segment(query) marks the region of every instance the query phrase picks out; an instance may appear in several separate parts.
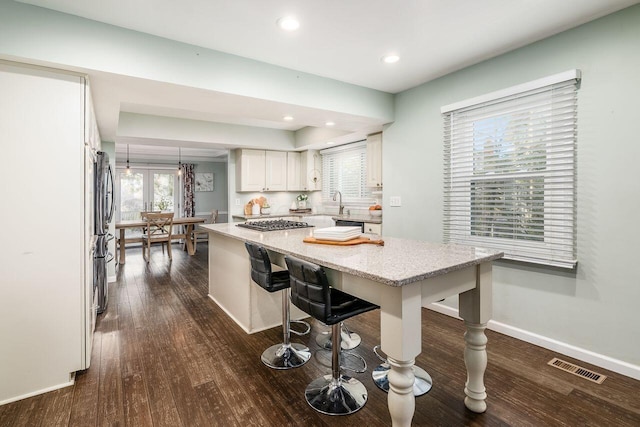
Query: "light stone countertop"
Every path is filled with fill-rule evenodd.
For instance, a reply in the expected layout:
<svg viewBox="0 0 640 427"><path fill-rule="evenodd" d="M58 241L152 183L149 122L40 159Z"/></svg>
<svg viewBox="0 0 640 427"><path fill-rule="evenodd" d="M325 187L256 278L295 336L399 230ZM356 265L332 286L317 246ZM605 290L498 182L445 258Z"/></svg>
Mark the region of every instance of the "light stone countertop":
<svg viewBox="0 0 640 427"><path fill-rule="evenodd" d="M255 242L274 252L291 255L336 270L392 286L400 286L501 258L504 253L488 249L452 244L431 243L423 241L386 237L384 246L365 244L350 246L340 246L306 243L302 241L304 237L312 235L313 228L263 232L239 227L232 223L201 225L203 229L239 240Z"/></svg>

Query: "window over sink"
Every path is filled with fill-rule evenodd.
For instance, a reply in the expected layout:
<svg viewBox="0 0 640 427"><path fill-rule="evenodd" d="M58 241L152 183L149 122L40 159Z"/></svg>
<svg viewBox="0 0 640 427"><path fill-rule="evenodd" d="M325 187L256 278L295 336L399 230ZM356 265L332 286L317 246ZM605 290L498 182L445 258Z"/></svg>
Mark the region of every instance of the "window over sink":
<svg viewBox="0 0 640 427"><path fill-rule="evenodd" d="M366 163L366 140L319 151L322 157L322 202L327 205L334 204L333 197L337 190L341 192L343 204L359 206L367 206L373 204L375 200L371 188L367 186Z"/></svg>

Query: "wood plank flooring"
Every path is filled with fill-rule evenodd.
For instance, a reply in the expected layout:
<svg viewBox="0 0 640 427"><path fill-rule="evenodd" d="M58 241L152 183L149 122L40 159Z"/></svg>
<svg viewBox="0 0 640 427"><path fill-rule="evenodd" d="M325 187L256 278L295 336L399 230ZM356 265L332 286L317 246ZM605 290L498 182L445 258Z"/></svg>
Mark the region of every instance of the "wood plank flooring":
<svg viewBox="0 0 640 427"><path fill-rule="evenodd" d="M362 336L362 344L355 351L367 360L369 372L356 375L369 390L369 400L361 411L347 417L329 417L316 412L304 401L304 388L316 377L330 373L329 358L317 352L309 363L295 370L279 371L266 368L259 359L264 348L281 341L281 328L247 336L207 295L208 279L207 244L200 243L196 255L190 257L175 247L173 263L159 250L153 250L151 262L147 265L138 251L128 249L127 262L119 271L117 283L111 283L108 310L99 317L92 356L91 368L78 374L74 386L0 406L0 426L335 426L390 426L385 394L375 387L369 375L378 362L370 348L379 343L379 312L371 312L351 319L347 324ZM462 356L464 327L461 321L424 309L423 314L423 351L416 362L433 376L434 387L428 394L416 399L415 426L640 426L640 382L571 359L487 330L489 362L485 379L488 392L488 411L483 414L470 413L463 404L466 373ZM548 366L548 362L554 355L609 376L601 386ZM312 320L312 334L305 337L292 336L292 341L305 343L316 352L315 335L325 329Z"/></svg>

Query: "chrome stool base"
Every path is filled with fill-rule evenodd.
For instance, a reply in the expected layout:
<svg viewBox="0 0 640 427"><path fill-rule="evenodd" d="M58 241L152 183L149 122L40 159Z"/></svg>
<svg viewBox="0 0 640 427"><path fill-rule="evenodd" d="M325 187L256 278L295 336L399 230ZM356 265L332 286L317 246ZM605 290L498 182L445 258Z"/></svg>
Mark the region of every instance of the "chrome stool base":
<svg viewBox="0 0 640 427"><path fill-rule="evenodd" d="M415 378L413 386L413 393L415 397L417 397L425 394L431 390L433 382L429 374L423 369L414 365L412 368ZM372 373L372 378L376 386L386 392L389 392L389 385L388 374L390 370L390 364L384 363L375 368Z"/></svg>
<svg viewBox="0 0 640 427"><path fill-rule="evenodd" d="M263 352L261 358L262 362L267 366L274 369L289 369L301 366L311 359L311 354L309 348L301 344L296 343L292 343L288 345L282 344L277 344L270 347Z"/></svg>
<svg viewBox="0 0 640 427"><path fill-rule="evenodd" d="M390 370L390 366L387 361L387 358L380 353L380 345L376 345L373 349L374 353L383 363L375 368L372 373L372 378L377 387L388 393L389 387L388 375ZM414 398L425 394L431 390L433 382L429 374L423 369L415 365L411 367L415 378L413 386L413 390Z"/></svg>
<svg viewBox="0 0 640 427"><path fill-rule="evenodd" d="M329 415L347 415L356 412L364 406L368 397L366 388L361 382L354 378L342 375L336 380L329 374L315 380L307 386L305 393L305 397L310 406L322 413Z"/></svg>
<svg viewBox="0 0 640 427"><path fill-rule="evenodd" d="M361 337L356 333L349 331L345 326L341 324L341 350L350 350L355 348L359 346L361 342ZM332 346L332 334L330 329L329 331L321 333L316 336L316 342L320 348L331 350Z"/></svg>

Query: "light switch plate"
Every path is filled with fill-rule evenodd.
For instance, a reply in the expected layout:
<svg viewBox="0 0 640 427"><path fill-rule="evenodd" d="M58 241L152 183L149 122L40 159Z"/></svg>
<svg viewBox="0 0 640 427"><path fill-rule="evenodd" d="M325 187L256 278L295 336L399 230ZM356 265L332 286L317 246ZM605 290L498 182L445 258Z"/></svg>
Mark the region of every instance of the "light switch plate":
<svg viewBox="0 0 640 427"><path fill-rule="evenodd" d="M236 206L240 206L241 202L240 203L240 199L235 199L235 204Z"/></svg>
<svg viewBox="0 0 640 427"><path fill-rule="evenodd" d="M389 200L391 208L392 207L400 207L401 205L401 197L399 196L391 196Z"/></svg>

